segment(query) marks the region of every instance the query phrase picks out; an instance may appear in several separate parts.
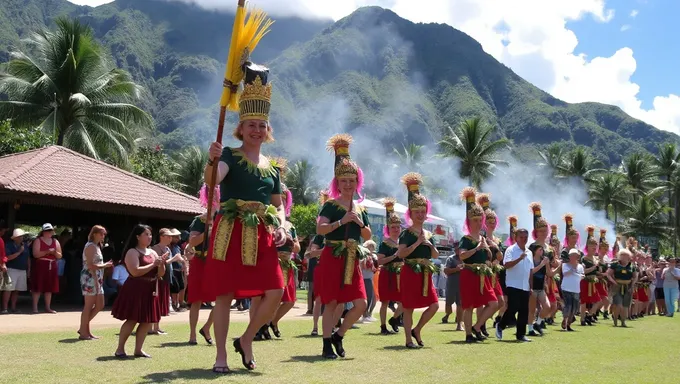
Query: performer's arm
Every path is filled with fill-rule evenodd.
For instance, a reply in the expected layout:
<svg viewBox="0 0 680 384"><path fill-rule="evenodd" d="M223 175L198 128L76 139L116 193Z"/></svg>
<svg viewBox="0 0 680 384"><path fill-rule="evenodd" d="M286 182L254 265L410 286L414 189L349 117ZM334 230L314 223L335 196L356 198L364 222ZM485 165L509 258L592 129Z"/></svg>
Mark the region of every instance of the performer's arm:
<svg viewBox="0 0 680 384"><path fill-rule="evenodd" d="M286 222L285 207L283 203L283 199L281 194L272 194L271 197L271 204L276 207L277 214L276 215L279 221L279 227L283 227Z"/></svg>
<svg viewBox="0 0 680 384"><path fill-rule="evenodd" d="M296 237L297 238L293 239L293 245L292 249L293 253L299 254L301 248L300 245L298 238Z"/></svg>
<svg viewBox="0 0 680 384"><path fill-rule="evenodd" d="M222 144L217 142L214 142L210 145L209 152L210 159L206 165L204 172L204 180L206 184L211 185L215 185L221 182L225 178L229 171L228 165L224 162L219 160L222 154L223 149ZM216 178L217 179L213 180L213 167L217 167Z"/></svg>
<svg viewBox="0 0 680 384"><path fill-rule="evenodd" d="M308 259L311 258L315 258L320 256L321 252L321 250L317 244L311 244L307 249L307 250L304 256Z"/></svg>
<svg viewBox="0 0 680 384"><path fill-rule="evenodd" d="M189 241L188 241L190 246L195 247L196 247L201 244L204 240L204 234L203 232L199 232L191 231L190 234Z"/></svg>

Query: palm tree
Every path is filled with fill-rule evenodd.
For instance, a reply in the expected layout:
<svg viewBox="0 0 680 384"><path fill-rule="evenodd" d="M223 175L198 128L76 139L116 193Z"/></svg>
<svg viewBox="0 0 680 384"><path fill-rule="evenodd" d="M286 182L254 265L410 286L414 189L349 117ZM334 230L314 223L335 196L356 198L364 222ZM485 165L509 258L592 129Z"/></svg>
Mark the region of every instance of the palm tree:
<svg viewBox="0 0 680 384"><path fill-rule="evenodd" d="M656 167L657 173L658 176L668 182L670 182L672 176L675 170L677 169L680 162L680 154L675 143L669 142L670 143L665 143L659 146L658 157L653 158L653 162ZM669 206L675 207L675 204L672 200L672 193L669 189L667 197ZM671 227L673 223L673 216L674 212L669 212L668 223Z"/></svg>
<svg viewBox="0 0 680 384"><path fill-rule="evenodd" d="M558 176L559 170L563 167L565 159L565 155L564 151L563 146L557 143L552 143L547 147L545 151L538 151L540 158L541 156L542 161L538 166L547 167L552 170L553 176Z"/></svg>
<svg viewBox="0 0 680 384"><path fill-rule="evenodd" d="M600 164L592 155L587 148L581 146L577 147L568 154L562 164L558 166L558 175L562 177L577 177L586 182L591 182L596 174L604 171L603 169L599 168Z"/></svg>
<svg viewBox="0 0 680 384"><path fill-rule="evenodd" d="M634 153L623 160L621 167L628 183L635 193L633 195L633 201L636 201L638 196L647 192L655 186L656 182L656 176L658 172L650 159L650 157L641 153Z"/></svg>
<svg viewBox="0 0 680 384"><path fill-rule="evenodd" d="M627 236L651 235L663 238L667 236L667 229L664 212L667 208L658 202L658 193L642 194L640 197L627 213L628 218L623 223L620 228L622 233Z"/></svg>
<svg viewBox="0 0 680 384"><path fill-rule="evenodd" d="M448 132L438 144L441 150L440 156L455 158L461 160L460 177L467 178L471 186L479 187L485 179L493 175L493 170L500 165L508 165L506 161L501 160L498 155L500 151L509 147L510 140L503 138L491 142L492 127L487 126L481 122L481 118L477 117L465 120L455 129L448 127Z"/></svg>
<svg viewBox="0 0 680 384"><path fill-rule="evenodd" d="M176 177L183 191L184 192L190 195L197 196L199 191L203 184L204 170L209 157L208 153L197 146L190 146L178 154L177 159L178 168Z"/></svg>
<svg viewBox="0 0 680 384"><path fill-rule="evenodd" d="M589 200L585 203L592 205L596 208L604 209L607 220L610 218L610 207L613 211L614 215L614 223L618 222L618 211L629 207L628 200L629 193L628 193L626 181L622 174L612 171L608 171L600 175L595 176L589 186Z"/></svg>
<svg viewBox="0 0 680 384"><path fill-rule="evenodd" d="M291 168L290 166L285 178L285 183L291 192L293 196L294 201L305 205L315 201L318 187L314 182L313 171L314 173L314 167L306 160L297 160Z"/></svg>
<svg viewBox="0 0 680 384"><path fill-rule="evenodd" d="M396 154L400 161L399 166L402 166L409 170L416 170L416 168L422 168L424 157L423 150L424 146L411 143L407 146L402 144L402 149L393 148L393 152Z"/></svg>
<svg viewBox="0 0 680 384"><path fill-rule="evenodd" d="M44 30L34 33L28 41L33 54L22 51L11 52L11 58L0 75L0 94L7 94L7 101L0 101L0 117L12 119L12 125L19 127L40 127L53 137L54 142L95 158L105 158L121 164L125 164L138 129L147 129L153 126L152 117L131 103L139 99L143 89L132 81L129 74L122 70L109 67L103 56L101 48L94 40L91 29L75 20L60 18L56 20L57 29L53 32Z"/></svg>

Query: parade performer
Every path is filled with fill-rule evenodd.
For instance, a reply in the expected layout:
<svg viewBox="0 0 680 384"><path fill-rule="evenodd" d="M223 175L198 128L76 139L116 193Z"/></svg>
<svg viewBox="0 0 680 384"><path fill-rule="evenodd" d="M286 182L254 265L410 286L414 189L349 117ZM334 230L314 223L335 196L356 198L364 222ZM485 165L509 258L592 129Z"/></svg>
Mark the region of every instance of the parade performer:
<svg viewBox="0 0 680 384"><path fill-rule="evenodd" d="M484 212L481 206L476 203L476 190L471 187L466 187L460 194L466 205L466 218L464 228L465 235L461 239L459 245L460 258L466 264L460 275L461 304L464 310L464 320L466 331L466 342L471 343L487 339L481 332L481 327L495 311L498 303L490 279L490 267L491 251L485 237L481 233L484 223ZM472 324L473 309L487 307L477 319L476 324Z"/></svg>
<svg viewBox="0 0 680 384"><path fill-rule="evenodd" d="M359 262L365 255L366 250L360 246L361 242L372 238L367 211L353 200L355 193L361 198L361 190L363 186L363 172L350 157L349 148L353 138L346 134L338 134L329 139L327 147L335 152L335 161L334 176L329 189L332 198L323 205L317 221L317 233L325 236L325 246L321 255L318 276L323 282L319 290L322 302L325 306L322 319L323 335L323 357L329 359L345 356L343 341L345 334L365 311L367 304L364 284ZM332 332L335 324L335 312L338 305L343 305L350 302L354 305L346 314L343 322L337 332Z"/></svg>
<svg viewBox="0 0 680 384"><path fill-rule="evenodd" d="M623 248L617 255L617 259L611 263L607 273L607 277L612 285L614 292L611 309L614 326L618 326L618 321L621 320L621 326L626 328L626 321L628 318L628 310L631 304L632 298L632 291L637 279L637 273L634 268L631 261L632 256L629 250Z"/></svg>
<svg viewBox="0 0 680 384"><path fill-rule="evenodd" d="M422 328L432 319L439 307L437 293L433 285L432 273L439 273L431 260L438 258L439 253L432 242L433 234L422 227L430 211L430 203L420 192L420 187L422 183L422 176L417 173L408 173L400 179L407 188L408 194L408 208L406 216L412 224L400 234L397 255L405 263L401 269L401 279L400 286L402 303L404 310L404 331L407 348L413 349L424 346L421 335ZM413 313L415 308L427 308L422 314L417 325L413 328ZM418 344L413 343L414 338Z"/></svg>
<svg viewBox="0 0 680 384"><path fill-rule="evenodd" d="M569 213L565 214L563 218L565 222L565 236L563 240L563 246L562 251L560 255L563 263L569 262L570 258L569 252L573 249L577 249L579 252L581 257L583 257L583 252L578 249L580 241L580 235L578 231L573 227L573 215Z"/></svg>
<svg viewBox="0 0 680 384"><path fill-rule="evenodd" d="M484 211L485 217L483 231L491 252L491 283L498 302L497 309L506 307L506 302L504 298L504 291L500 279L500 274L505 273L503 265L503 261L505 248L502 244L502 241L493 234L498 226L498 218L496 214L490 207L490 194L482 193L477 196L477 203L481 206ZM489 337L485 322L481 327L481 331L484 336ZM493 327L495 327L500 318L499 316L494 322ZM478 311L477 316L482 316ZM492 313L490 317L494 317ZM486 307L481 310L484 311Z"/></svg>
<svg viewBox="0 0 680 384"><path fill-rule="evenodd" d="M596 304L600 302L601 298L596 288L598 268L598 258L595 256L598 245L598 241L594 236L595 227L591 225L586 226L587 236L585 251L585 256L582 257L581 262L583 264L585 277L580 284L580 314L581 326L590 325L594 325L595 321L592 316L597 310ZM592 305L592 311L588 312L588 305Z"/></svg>
<svg viewBox="0 0 680 384"><path fill-rule="evenodd" d="M300 253L300 245L295 227L289 220L293 203L292 194L285 184L281 183L283 193L286 221L284 226L286 230L286 244L277 248L280 266L284 277L284 293L279 306L269 326L276 337L280 338L281 334L277 324L293 307L296 301L296 292L295 275L297 268L294 261L290 255ZM281 158L273 159L275 165L279 170L282 179L284 179L286 170L286 160Z"/></svg>
<svg viewBox="0 0 680 384"><path fill-rule="evenodd" d="M546 287L547 297L550 304L550 311L549 318L545 321L550 325L554 324L554 318L558 309L558 301L560 297L560 287L562 264L561 258L556 256L561 254L561 245L557 234L558 226L552 223L551 230L550 243L552 255L550 262L550 268L547 269L548 273L546 283Z"/></svg>
<svg viewBox="0 0 680 384"><path fill-rule="evenodd" d="M546 280L552 280L549 276L550 263L554 258L553 248L546 243L549 233L548 231L549 225L546 219L542 216L541 205L539 202L532 202L529 206L533 216L533 229L531 233L534 241L528 248L532 253L534 266L531 277L532 281L532 291L530 297L529 307L528 334L535 337L538 334L543 335L543 331L546 327L544 320L550 316L550 304L547 296L546 287L547 287ZM537 308L541 308L538 317L536 317L536 312Z"/></svg>
<svg viewBox="0 0 680 384"><path fill-rule="evenodd" d="M185 249L185 255L189 260L189 275L188 280L189 284L188 301L190 304L189 320L190 324L190 330L189 345L197 345L196 330L201 306L203 302L211 302L216 299L205 294L203 285L203 281L205 277L205 270L207 251L205 244L206 213L201 215L196 216L190 225L189 231L190 233L187 247ZM210 346L214 343L210 334L210 329L213 323L213 310L211 309L206 323L200 328L199 333ZM205 184L200 191L200 200L203 206L207 208L207 187Z"/></svg>
<svg viewBox="0 0 680 384"><path fill-rule="evenodd" d="M269 69L247 61L243 66L245 84L239 100L239 123L234 131L234 137L243 142L239 148L223 148L221 142L213 142L210 147L210 158L205 171L205 179L209 186L219 181L221 209L216 216L211 233L210 251L207 259L204 286L206 294L217 298L214 310L215 339L217 350L214 373L230 373L227 363L226 344L231 302L234 299L264 296L241 338L234 339L233 346L240 355L244 367L250 370L255 369L256 365L252 349L252 342L258 330L271 319L281 300L284 284L276 248L286 242L285 216L279 171L261 152L261 145L273 140L269 116L272 87L268 81ZM214 169L217 175L213 180Z"/></svg>
<svg viewBox="0 0 680 384"><path fill-rule="evenodd" d="M650 299L648 291L652 280L652 276L646 263L646 255L641 252L638 255L638 279L636 287L636 299L635 310L633 314L636 318L643 318L647 309Z"/></svg>
<svg viewBox="0 0 680 384"><path fill-rule="evenodd" d="M385 335L390 334L397 333L399 329L399 319L403 311L401 303L400 280L401 269L405 263L397 256L397 250L399 246L399 237L402 231L401 225L402 223L401 219L394 211L394 205L397 201L393 198L386 198L382 201L386 211L386 222L383 235L383 240L378 249L378 263L381 267L378 284L378 291L381 304L380 311L381 333ZM396 302L397 306L392 316L388 322L391 327L391 331L386 326L387 311L390 302Z"/></svg>
<svg viewBox="0 0 680 384"><path fill-rule="evenodd" d="M608 288L609 283L606 277L607 270L609 269L609 264L611 263L611 259L609 255L609 244L606 238L607 230L605 229L600 229L600 236L598 248L598 284L597 282L596 287L601 299L599 306L601 308L604 320L609 319L609 308L610 304ZM594 315L597 320L597 312Z"/></svg>

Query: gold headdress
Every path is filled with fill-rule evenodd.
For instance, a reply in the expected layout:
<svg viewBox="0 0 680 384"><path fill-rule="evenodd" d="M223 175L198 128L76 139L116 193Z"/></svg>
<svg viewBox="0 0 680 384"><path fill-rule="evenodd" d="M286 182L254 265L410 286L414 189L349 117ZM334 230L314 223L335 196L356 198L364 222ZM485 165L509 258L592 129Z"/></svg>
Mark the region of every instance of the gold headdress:
<svg viewBox="0 0 680 384"><path fill-rule="evenodd" d="M509 229L510 227L509 233L510 237L516 231L518 223L518 217L514 215L507 217L509 224Z"/></svg>
<svg viewBox="0 0 680 384"><path fill-rule="evenodd" d="M477 195L477 204L481 206L484 212L485 217L488 221L488 219L492 219L496 220L497 216L495 212L490 208L490 194L486 193L481 193Z"/></svg>
<svg viewBox="0 0 680 384"><path fill-rule="evenodd" d="M358 165L350 159L349 148L353 141L352 136L348 134L337 134L330 138L327 143L327 149L334 151L335 157L335 166L334 173L336 178L341 177L358 176Z"/></svg>
<svg viewBox="0 0 680 384"><path fill-rule="evenodd" d="M590 242L597 244L597 241L594 236L595 228L595 226L593 225L587 225L586 228L587 236L586 243L592 243Z"/></svg>
<svg viewBox="0 0 680 384"><path fill-rule="evenodd" d="M268 121L270 112L272 90L271 85L268 81L269 68L253 63L246 63L245 72L244 87L239 99L239 105L240 121L255 120L263 120Z"/></svg>
<svg viewBox="0 0 680 384"><path fill-rule="evenodd" d="M573 228L573 215L569 213L568 213L563 216L563 218L565 222L565 232L566 236L574 235L574 234L578 235L578 231L577 230Z"/></svg>
<svg viewBox="0 0 680 384"><path fill-rule="evenodd" d="M468 219L476 217L482 217L484 214L484 210L480 205L476 203L476 191L474 187L465 187L460 194L461 200L465 201L466 207L466 216Z"/></svg>
<svg viewBox="0 0 680 384"><path fill-rule="evenodd" d="M394 208L396 202L395 198L387 197L383 199L383 205L385 206L386 214L386 225L401 224L402 222L400 217L395 213Z"/></svg>
<svg viewBox="0 0 680 384"><path fill-rule="evenodd" d="M555 224L551 224L553 225L550 225L551 230L551 234L550 235L551 241L556 240L559 242L558 233L558 226Z"/></svg>
<svg viewBox="0 0 680 384"><path fill-rule="evenodd" d="M609 244L606 238L607 230L605 229L600 229L600 237L599 242L600 246L605 246L609 247Z"/></svg>
<svg viewBox="0 0 680 384"><path fill-rule="evenodd" d="M406 174L401 178L401 182L407 187L408 195L408 205L410 210L412 211L421 209L427 211L428 204L427 200L424 196L420 194L420 187L422 184L422 176L418 173L411 172Z"/></svg>
<svg viewBox="0 0 680 384"><path fill-rule="evenodd" d="M533 215L533 222L534 230L548 227L548 222L542 215L541 208L541 204L538 202L533 202L528 205Z"/></svg>

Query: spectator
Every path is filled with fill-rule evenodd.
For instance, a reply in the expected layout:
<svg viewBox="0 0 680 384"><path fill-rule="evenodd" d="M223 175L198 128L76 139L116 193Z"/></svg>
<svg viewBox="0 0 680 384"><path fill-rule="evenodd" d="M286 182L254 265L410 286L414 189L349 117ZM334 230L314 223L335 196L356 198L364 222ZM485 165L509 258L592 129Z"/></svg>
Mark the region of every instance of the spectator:
<svg viewBox="0 0 680 384"><path fill-rule="evenodd" d="M24 238L26 234L22 229L18 228L13 231L11 242L7 243L5 247L7 273L12 283L11 287L3 292L2 303L2 313L8 313L8 307L11 300L11 305L10 309L12 313L17 313L16 304L20 292L28 291L27 282L27 275L29 266L30 250L30 246L25 242Z"/></svg>
<svg viewBox="0 0 680 384"><path fill-rule="evenodd" d="M457 253L455 253L447 257L444 272L447 276L446 281L446 295L445 315L442 319L442 323L448 323L449 317L453 312L452 307L455 303L456 309L456 314L455 319L456 327L456 331L462 331L463 311L461 304L460 287L459 282L460 276L460 272L464 267Z"/></svg>
<svg viewBox="0 0 680 384"><path fill-rule="evenodd" d="M53 237L55 232L53 226L49 223L45 223L42 227L37 239L33 243L33 264L31 270L31 286L33 310L34 315L38 313L38 303L42 293L44 297L45 309L47 313L57 314L51 307L52 293L59 293L59 284L57 266L56 261L62 258L62 250L59 241Z"/></svg>
<svg viewBox="0 0 680 384"><path fill-rule="evenodd" d="M677 268L677 259L673 258L669 258L668 262L668 266L664 269L662 273L664 293L668 313L667 314L668 317L673 317L675 312L675 306L679 296L678 283L680 279L680 269Z"/></svg>
<svg viewBox="0 0 680 384"><path fill-rule="evenodd" d="M104 306L104 296L103 281L104 269L113 266L111 261L104 263L101 247L106 235L106 229L98 224L92 227L88 238L88 242L83 249L82 260L83 266L80 279L81 290L84 297L84 305L81 317L81 324L78 332L80 340L90 340L100 338L91 334L90 323L92 320Z"/></svg>
<svg viewBox="0 0 680 384"><path fill-rule="evenodd" d="M363 276L367 299L367 303L366 310L360 322L372 322L376 320L372 316L372 312L375 306L375 298L373 280L377 263L377 257L375 253L376 249L376 244L372 239L367 241L362 245L370 251L370 253L361 263L362 274Z"/></svg>

